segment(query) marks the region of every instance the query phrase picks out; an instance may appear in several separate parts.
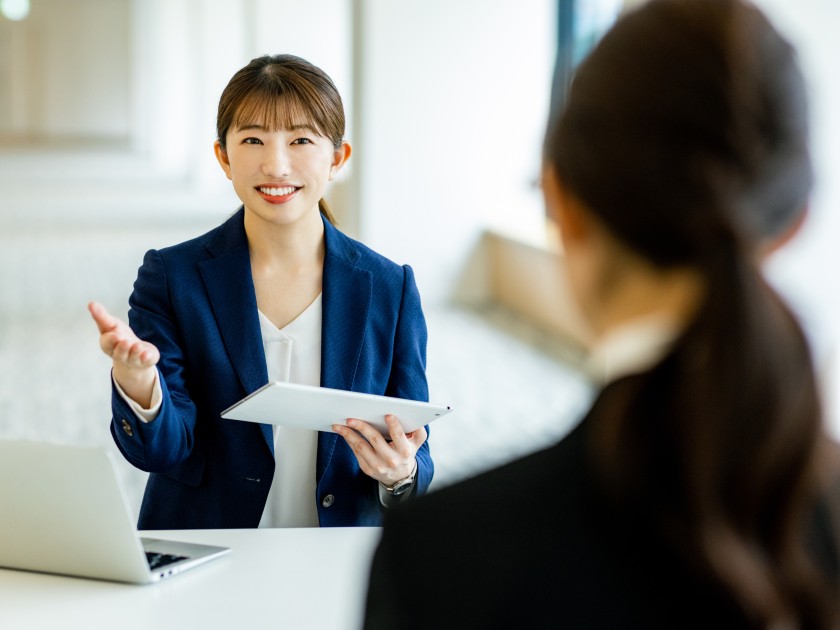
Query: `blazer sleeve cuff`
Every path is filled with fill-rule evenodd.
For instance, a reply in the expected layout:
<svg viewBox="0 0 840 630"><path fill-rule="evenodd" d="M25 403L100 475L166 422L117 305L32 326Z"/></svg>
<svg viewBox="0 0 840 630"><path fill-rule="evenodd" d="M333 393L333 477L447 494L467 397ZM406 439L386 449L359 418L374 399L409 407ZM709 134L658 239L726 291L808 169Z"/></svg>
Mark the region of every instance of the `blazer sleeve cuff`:
<svg viewBox="0 0 840 630"><path fill-rule="evenodd" d="M129 407L140 422L149 423L156 419L159 414L162 402L162 390L159 379L158 371L156 369L150 407L145 409L127 395L113 376L113 369L111 376L115 390L118 394Z"/></svg>

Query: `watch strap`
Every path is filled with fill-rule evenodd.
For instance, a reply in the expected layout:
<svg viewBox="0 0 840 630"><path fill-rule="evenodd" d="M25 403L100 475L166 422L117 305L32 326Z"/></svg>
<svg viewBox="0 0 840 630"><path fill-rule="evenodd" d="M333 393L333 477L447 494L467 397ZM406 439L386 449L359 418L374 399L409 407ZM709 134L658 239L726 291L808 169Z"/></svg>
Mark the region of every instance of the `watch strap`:
<svg viewBox="0 0 840 630"><path fill-rule="evenodd" d="M404 487L412 485L414 482L418 466L416 458L414 464L414 465L411 473L406 477L395 482L390 487L381 482L379 482L383 489L390 494L396 494Z"/></svg>

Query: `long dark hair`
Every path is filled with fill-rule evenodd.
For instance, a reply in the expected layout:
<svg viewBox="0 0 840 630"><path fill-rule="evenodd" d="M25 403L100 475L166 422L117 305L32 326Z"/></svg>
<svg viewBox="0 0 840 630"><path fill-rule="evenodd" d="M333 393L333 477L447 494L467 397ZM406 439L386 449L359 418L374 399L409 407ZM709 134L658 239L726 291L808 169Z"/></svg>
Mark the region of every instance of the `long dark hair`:
<svg viewBox="0 0 840 630"><path fill-rule="evenodd" d="M836 595L811 560L804 539L821 488L820 459L823 430L817 384L808 343L796 319L760 273L757 253L763 243L779 237L801 220L812 183L804 83L794 51L756 7L740 0L653 0L616 23L576 72L565 111L548 129L545 147L545 163L620 242L660 268L686 267L701 272L706 290L695 318L665 360L637 382L636 389L615 408L594 443L596 459L618 501L650 497L663 536L700 572L718 585L759 625L793 620L801 627L833 627L839 621Z"/></svg>
<svg viewBox="0 0 840 630"><path fill-rule="evenodd" d="M340 148L344 140L345 128L345 115L340 94L327 74L309 62L295 55L282 54L273 56L265 55L254 59L234 74L223 91L219 101L217 117L217 137L224 151L226 147L226 136L230 129L260 122L271 129L290 128L296 124L305 123L311 125L325 137L330 139L336 149ZM320 212L333 224L337 223L325 200L321 199L319 203Z"/></svg>

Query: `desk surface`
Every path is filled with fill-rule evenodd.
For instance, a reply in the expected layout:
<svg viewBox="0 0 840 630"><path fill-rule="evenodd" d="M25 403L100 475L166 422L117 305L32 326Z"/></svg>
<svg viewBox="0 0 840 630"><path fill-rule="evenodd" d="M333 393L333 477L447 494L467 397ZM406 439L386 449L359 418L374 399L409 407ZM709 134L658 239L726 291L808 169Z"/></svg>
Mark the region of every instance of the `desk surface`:
<svg viewBox="0 0 840 630"><path fill-rule="evenodd" d="M28 630L41 628L155 630L200 628L204 630L239 628L292 628L296 630L356 630L361 626L370 560L380 533L379 528L315 528L309 529L202 530L141 532L143 536L173 539L232 547L232 553L156 584L140 586L0 569L0 628Z"/></svg>

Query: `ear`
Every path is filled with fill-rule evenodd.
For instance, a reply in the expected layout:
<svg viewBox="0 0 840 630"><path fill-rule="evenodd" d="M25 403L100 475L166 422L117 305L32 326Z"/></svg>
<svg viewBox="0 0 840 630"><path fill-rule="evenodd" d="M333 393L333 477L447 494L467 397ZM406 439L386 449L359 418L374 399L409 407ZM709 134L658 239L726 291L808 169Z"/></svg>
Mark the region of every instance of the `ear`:
<svg viewBox="0 0 840 630"><path fill-rule="evenodd" d="M557 224L564 247L585 240L589 235L590 227L586 213L581 204L568 190L555 172L549 165L543 168L542 183L547 216Z"/></svg>
<svg viewBox="0 0 840 630"><path fill-rule="evenodd" d="M330 170L329 180L333 180L350 157L352 152L351 144L343 142L341 146L333 152L333 159Z"/></svg>
<svg viewBox="0 0 840 630"><path fill-rule="evenodd" d="M220 141L216 140L214 143L214 150L217 160L221 166L229 180L232 180L230 162L226 150L221 145Z"/></svg>

